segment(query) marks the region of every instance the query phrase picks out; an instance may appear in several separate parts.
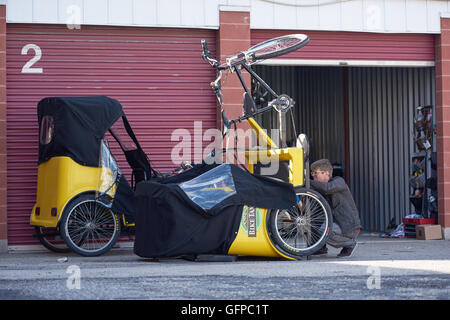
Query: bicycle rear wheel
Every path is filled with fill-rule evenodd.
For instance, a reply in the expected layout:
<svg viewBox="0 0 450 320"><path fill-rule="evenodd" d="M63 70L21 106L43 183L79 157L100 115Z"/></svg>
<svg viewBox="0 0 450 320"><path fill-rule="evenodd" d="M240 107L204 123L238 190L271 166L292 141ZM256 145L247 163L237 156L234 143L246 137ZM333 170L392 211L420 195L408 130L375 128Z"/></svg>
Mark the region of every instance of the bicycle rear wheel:
<svg viewBox="0 0 450 320"><path fill-rule="evenodd" d="M254 61L266 59L275 57L283 55L296 50L306 45L309 41L308 36L303 34L292 34L284 36L271 39L258 44L250 48L247 53L251 55Z"/></svg>
<svg viewBox="0 0 450 320"><path fill-rule="evenodd" d="M108 208L98 201L93 194L86 194L74 199L64 210L62 215L60 228L62 237L70 248L76 253L83 256L98 256L108 251L116 242L120 234L120 223L117 216Z"/></svg>
<svg viewBox="0 0 450 320"><path fill-rule="evenodd" d="M67 253L72 251L67 245L61 237L60 232L57 228L47 228L39 226L35 227L36 236L39 240L42 245L48 249L54 252L59 253Z"/></svg>

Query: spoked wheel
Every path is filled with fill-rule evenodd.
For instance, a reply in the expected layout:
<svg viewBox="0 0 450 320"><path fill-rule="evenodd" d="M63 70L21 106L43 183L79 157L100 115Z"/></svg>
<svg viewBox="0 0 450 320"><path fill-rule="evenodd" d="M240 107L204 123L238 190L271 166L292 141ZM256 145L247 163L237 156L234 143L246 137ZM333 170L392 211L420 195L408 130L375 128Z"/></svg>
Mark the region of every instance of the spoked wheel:
<svg viewBox="0 0 450 320"><path fill-rule="evenodd" d="M72 251L67 245L61 236L59 230L56 228L47 228L39 226L35 227L36 236L39 240L42 245L51 251L58 253L67 253Z"/></svg>
<svg viewBox="0 0 450 320"><path fill-rule="evenodd" d="M86 195L77 198L64 210L60 227L62 236L69 247L75 252L83 256L98 256L108 251L116 242L120 234L120 223L118 218L110 209L106 207L100 202L96 201L94 195Z"/></svg>
<svg viewBox="0 0 450 320"><path fill-rule="evenodd" d="M315 191L310 189L296 187L297 202L297 206L289 210L271 210L269 214L269 229L272 241L277 248L283 253L293 258L299 258L303 256L312 254L321 248L326 242L330 230L333 223L331 209L329 205L322 195Z"/></svg>
<svg viewBox="0 0 450 320"><path fill-rule="evenodd" d="M300 34L292 34L288 35L271 39L258 44L254 46L247 50L247 53L252 56L254 61L271 58L283 55L296 50L306 45L309 41L308 35Z"/></svg>

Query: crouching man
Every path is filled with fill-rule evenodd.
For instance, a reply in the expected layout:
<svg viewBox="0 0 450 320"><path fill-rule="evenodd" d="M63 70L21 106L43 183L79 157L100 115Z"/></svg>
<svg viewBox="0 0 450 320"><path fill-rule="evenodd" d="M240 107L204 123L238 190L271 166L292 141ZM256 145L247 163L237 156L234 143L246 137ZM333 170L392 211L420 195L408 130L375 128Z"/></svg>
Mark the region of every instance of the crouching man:
<svg viewBox="0 0 450 320"><path fill-rule="evenodd" d="M332 177L333 167L328 159L320 159L311 164L311 172L313 179L311 182L311 187L321 193L328 201L332 210L334 224L333 229L328 238L327 243L333 247L342 249L337 257L351 257L355 251L357 244L357 236L359 235L361 226L360 223L359 213L357 209L351 193L344 179L340 177ZM329 252L325 245L315 254L323 254Z"/></svg>

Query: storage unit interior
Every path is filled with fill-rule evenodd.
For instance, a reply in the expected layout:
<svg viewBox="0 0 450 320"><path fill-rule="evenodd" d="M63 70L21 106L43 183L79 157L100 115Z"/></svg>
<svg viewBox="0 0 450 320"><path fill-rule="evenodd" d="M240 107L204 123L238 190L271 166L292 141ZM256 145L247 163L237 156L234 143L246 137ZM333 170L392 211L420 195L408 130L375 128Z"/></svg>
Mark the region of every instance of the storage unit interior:
<svg viewBox="0 0 450 320"><path fill-rule="evenodd" d="M360 213L363 228L367 231L385 231L393 217L396 224L401 224L402 218L415 211L409 200L411 189L409 184L411 155L417 150L414 141L414 113L417 106L424 105L435 105L435 67L378 67L284 66L254 65L254 69L278 94L285 93L292 97L296 102L293 116L296 133L304 133L308 136L310 144L310 162L327 157L331 162L342 165L342 173L351 190ZM278 128L279 124L278 115L274 110L261 116L260 120L264 128ZM286 117L287 139L288 145L292 145L296 139L289 112Z"/></svg>

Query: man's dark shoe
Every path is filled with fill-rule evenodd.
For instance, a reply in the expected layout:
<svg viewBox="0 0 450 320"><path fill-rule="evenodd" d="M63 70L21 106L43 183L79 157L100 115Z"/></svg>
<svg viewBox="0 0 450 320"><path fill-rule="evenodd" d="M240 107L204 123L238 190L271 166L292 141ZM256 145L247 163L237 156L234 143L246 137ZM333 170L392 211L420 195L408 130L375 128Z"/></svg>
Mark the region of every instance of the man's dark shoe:
<svg viewBox="0 0 450 320"><path fill-rule="evenodd" d="M325 246L323 246L323 247L311 255L318 255L327 254L328 252L328 248Z"/></svg>
<svg viewBox="0 0 450 320"><path fill-rule="evenodd" d="M356 249L357 245L357 244L353 247L344 247L341 251L337 256L338 257L352 257Z"/></svg>

